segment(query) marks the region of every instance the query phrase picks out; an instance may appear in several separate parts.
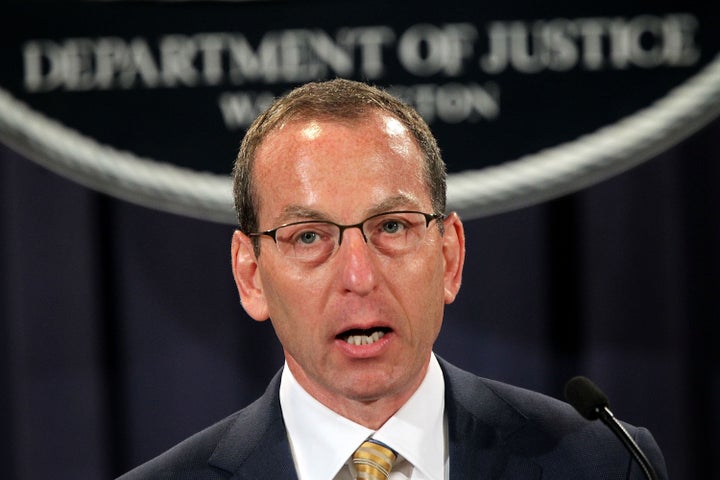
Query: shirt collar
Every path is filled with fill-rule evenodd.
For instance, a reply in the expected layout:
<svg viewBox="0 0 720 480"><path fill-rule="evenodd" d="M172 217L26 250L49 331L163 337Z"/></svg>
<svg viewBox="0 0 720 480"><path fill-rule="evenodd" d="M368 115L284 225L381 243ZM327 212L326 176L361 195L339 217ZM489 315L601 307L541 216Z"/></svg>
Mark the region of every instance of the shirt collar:
<svg viewBox="0 0 720 480"><path fill-rule="evenodd" d="M428 479L444 479L445 455L444 418L444 380L442 371L433 353L431 358L426 376L420 386L412 396L372 437L390 446L417 469L421 470Z"/></svg>
<svg viewBox="0 0 720 480"><path fill-rule="evenodd" d="M331 480L346 463L357 447L370 436L392 447L398 454L424 473L430 479L444 479L445 451L444 426L444 382L442 372L433 353L430 360L426 377L411 398L376 432L353 422L327 408L307 393L299 384L286 365L282 373L280 389L280 403L299 479Z"/></svg>
<svg viewBox="0 0 720 480"><path fill-rule="evenodd" d="M316 400L302 388L285 363L281 378L280 393L280 403L297 473L299 479L331 480L343 466L359 445L374 432L373 431L351 421L326 407Z"/></svg>

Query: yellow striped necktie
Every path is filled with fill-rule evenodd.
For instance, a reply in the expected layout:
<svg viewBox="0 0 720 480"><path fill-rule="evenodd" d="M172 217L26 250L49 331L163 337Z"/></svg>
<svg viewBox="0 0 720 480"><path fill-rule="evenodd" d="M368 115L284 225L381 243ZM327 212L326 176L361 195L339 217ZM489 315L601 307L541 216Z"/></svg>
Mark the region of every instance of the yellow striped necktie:
<svg viewBox="0 0 720 480"><path fill-rule="evenodd" d="M365 441L353 454L353 463L357 472L357 480L387 480L393 464L397 456L393 450L386 446L374 440Z"/></svg>

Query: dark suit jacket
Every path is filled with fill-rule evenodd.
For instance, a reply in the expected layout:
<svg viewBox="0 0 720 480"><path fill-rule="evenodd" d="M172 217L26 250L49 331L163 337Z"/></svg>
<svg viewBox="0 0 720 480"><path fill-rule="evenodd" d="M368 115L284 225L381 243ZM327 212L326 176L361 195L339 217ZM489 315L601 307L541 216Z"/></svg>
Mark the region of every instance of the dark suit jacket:
<svg viewBox="0 0 720 480"><path fill-rule="evenodd" d="M440 360L446 384L446 410L449 428L450 478L454 480L532 479L597 480L643 479L642 472L622 445L602 423L586 421L568 404L537 393L478 377ZM296 475L280 408L278 373L272 381L263 396L249 406L179 444L170 450L121 477L122 480L151 479L235 479L257 480L295 479ZM652 436L646 429L625 426L654 465L660 479L668 479L663 458Z"/></svg>

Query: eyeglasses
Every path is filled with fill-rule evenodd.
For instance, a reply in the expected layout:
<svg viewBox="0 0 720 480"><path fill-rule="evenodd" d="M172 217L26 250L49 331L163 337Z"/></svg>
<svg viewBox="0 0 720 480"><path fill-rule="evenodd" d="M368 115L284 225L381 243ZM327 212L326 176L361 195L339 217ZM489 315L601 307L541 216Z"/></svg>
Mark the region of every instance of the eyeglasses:
<svg viewBox="0 0 720 480"><path fill-rule="evenodd" d="M304 263L321 263L329 259L341 245L343 233L348 229L357 228L361 230L365 242L378 253L390 257L397 257L415 250L424 238L431 221L445 218L444 214L439 213L431 214L415 211L390 211L371 216L359 223L351 225L343 225L323 220L311 220L288 223L273 229L249 234L250 237L258 237L267 236L273 239L282 255Z"/></svg>

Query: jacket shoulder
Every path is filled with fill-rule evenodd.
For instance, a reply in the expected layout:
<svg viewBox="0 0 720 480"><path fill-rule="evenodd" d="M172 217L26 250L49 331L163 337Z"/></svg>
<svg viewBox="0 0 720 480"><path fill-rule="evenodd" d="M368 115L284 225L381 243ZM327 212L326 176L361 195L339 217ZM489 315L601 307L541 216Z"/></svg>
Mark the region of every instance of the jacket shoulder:
<svg viewBox="0 0 720 480"><path fill-rule="evenodd" d="M599 421L590 421L584 418L568 403L541 393L477 376L441 361L446 380L446 399L450 422L461 437L470 432L484 432L485 438L482 442L466 438L459 440L473 445L474 449L482 449L492 445L505 451L512 457L522 459L540 466L548 478L585 478L591 471L590 478L602 471L607 479L644 478L629 453L609 429ZM662 454L653 437L648 430L623 423L625 428L649 458L661 479L667 478L665 463Z"/></svg>
<svg viewBox="0 0 720 480"><path fill-rule="evenodd" d="M277 436L277 432L284 432L281 416L278 393L280 373L278 372L268 386L264 394L251 404L184 440L163 453L123 475L117 480L139 480L143 479L164 480L204 479L211 480L229 478L255 451L262 442L271 441Z"/></svg>
<svg viewBox="0 0 720 480"><path fill-rule="evenodd" d="M227 478L227 472L209 465L208 461L213 454L220 440L241 414L242 410L231 415L211 426L191 436L159 455L121 476L117 480L129 480L152 479L164 480L199 479L218 479Z"/></svg>

